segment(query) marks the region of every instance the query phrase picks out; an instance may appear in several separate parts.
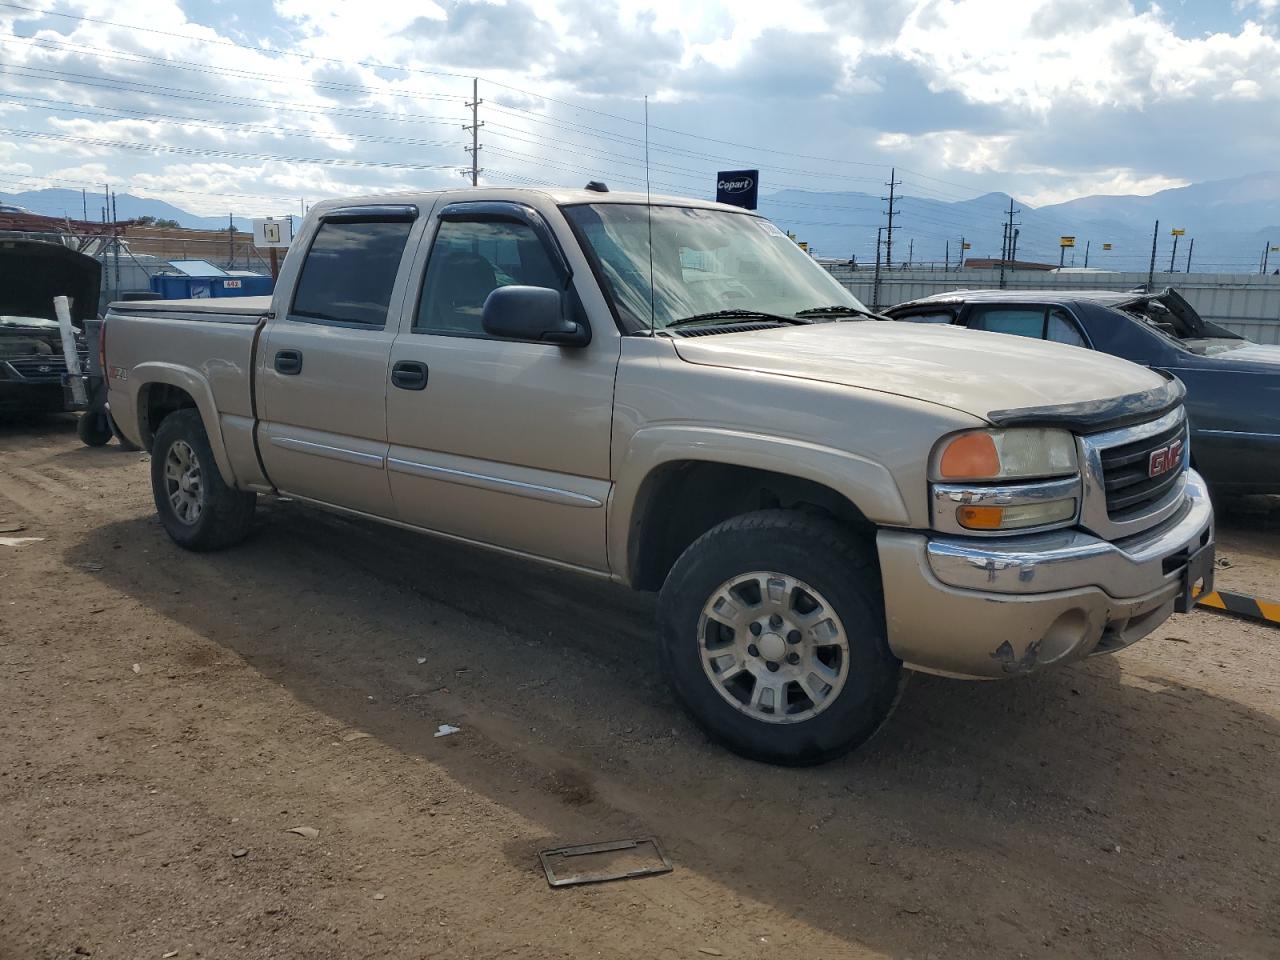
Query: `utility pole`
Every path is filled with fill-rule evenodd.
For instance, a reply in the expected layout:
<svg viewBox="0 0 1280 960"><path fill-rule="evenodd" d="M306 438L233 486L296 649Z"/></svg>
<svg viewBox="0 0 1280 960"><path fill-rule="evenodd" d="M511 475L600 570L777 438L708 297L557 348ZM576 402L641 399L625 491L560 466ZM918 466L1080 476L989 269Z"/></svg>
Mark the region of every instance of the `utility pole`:
<svg viewBox="0 0 1280 960"><path fill-rule="evenodd" d="M1009 260L1016 265L1017 257L1017 246L1020 233L1020 229L1014 229Z"/></svg>
<svg viewBox="0 0 1280 960"><path fill-rule="evenodd" d="M228 268L234 267L234 226L233 213L229 212L229 249Z"/></svg>
<svg viewBox="0 0 1280 960"><path fill-rule="evenodd" d="M87 222L87 191L82 187L82 212L83 220Z"/></svg>
<svg viewBox="0 0 1280 960"><path fill-rule="evenodd" d="M1261 273L1265 275L1267 271L1269 264L1270 241L1269 240L1264 244L1263 259L1262 257Z"/></svg>
<svg viewBox="0 0 1280 960"><path fill-rule="evenodd" d="M963 235L960 239L960 248L958 252L957 263L957 271L962 270L965 258L965 238Z"/></svg>
<svg viewBox="0 0 1280 960"><path fill-rule="evenodd" d="M1157 219L1153 231L1153 237L1152 248L1146 292L1150 293L1153 288L1154 269L1157 247L1159 224Z"/></svg>
<svg viewBox="0 0 1280 960"><path fill-rule="evenodd" d="M1174 266L1179 236L1179 232L1175 231L1172 233L1173 239L1170 261L1169 272L1173 273L1175 268Z"/></svg>
<svg viewBox="0 0 1280 960"><path fill-rule="evenodd" d="M873 301L872 309L878 311L880 307L880 288L881 258L880 254L881 248L882 236L884 229L882 226L877 228L876 250L875 269L873 283L873 293L872 297Z"/></svg>
<svg viewBox="0 0 1280 960"><path fill-rule="evenodd" d="M1013 220L1016 213L1020 213L1020 209L1015 210L1013 197L1010 197L1008 216L1004 229L1005 239L1005 251L1000 262L1000 278L999 285L1000 289L1006 288L1006 281L1005 276L1007 261L1007 254L1013 243L1015 226L1021 225Z"/></svg>
<svg viewBox="0 0 1280 960"><path fill-rule="evenodd" d="M118 211L116 205L116 195L112 191L111 196L112 242L115 287L116 299L120 296L121 281L120 268L120 244Z"/></svg>
<svg viewBox="0 0 1280 960"><path fill-rule="evenodd" d="M1193 248L1194 250L1194 236L1189 242L1186 264L1186 273L1190 275L1190 270Z"/></svg>
<svg viewBox="0 0 1280 960"><path fill-rule="evenodd" d="M902 183L896 180L896 168L891 168L891 180L886 184L889 188L889 195L880 199L888 201L888 208L887 212L888 222L885 240L885 263L888 268L892 270L892 250L893 224L894 216L901 211L895 210L895 188Z"/></svg>
<svg viewBox="0 0 1280 960"><path fill-rule="evenodd" d="M472 110L472 124L463 126L464 131L469 131L472 135L472 145L468 148L464 148L471 156L471 185L474 187L478 185L478 175L480 171L478 164L478 154L481 147L478 141L478 131L483 124L478 117L478 108L482 102L478 95L478 78L473 78L473 96L472 101L464 104Z"/></svg>
<svg viewBox="0 0 1280 960"><path fill-rule="evenodd" d="M949 254L950 244L949 239L946 242L946 246L944 266L944 272L950 272L950 261Z"/></svg>
<svg viewBox="0 0 1280 960"><path fill-rule="evenodd" d="M1090 252L1091 240L1086 240L1086 248L1084 260L1084 266L1087 270L1088 267L1089 257Z"/></svg>
<svg viewBox="0 0 1280 960"><path fill-rule="evenodd" d="M913 250L914 240L912 237L909 241L909 250L907 262L907 267L910 268L912 264L913 260Z"/></svg>

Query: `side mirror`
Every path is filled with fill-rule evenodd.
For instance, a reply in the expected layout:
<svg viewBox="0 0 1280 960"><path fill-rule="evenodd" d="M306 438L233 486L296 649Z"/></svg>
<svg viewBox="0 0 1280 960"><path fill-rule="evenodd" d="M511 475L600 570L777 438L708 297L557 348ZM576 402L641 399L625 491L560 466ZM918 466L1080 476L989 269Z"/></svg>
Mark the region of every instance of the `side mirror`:
<svg viewBox="0 0 1280 960"><path fill-rule="evenodd" d="M482 325L486 333L496 337L553 343L565 346L585 346L590 340L590 330L585 324L565 317L564 298L559 291L542 287L513 285L495 288L488 296L483 306Z"/></svg>

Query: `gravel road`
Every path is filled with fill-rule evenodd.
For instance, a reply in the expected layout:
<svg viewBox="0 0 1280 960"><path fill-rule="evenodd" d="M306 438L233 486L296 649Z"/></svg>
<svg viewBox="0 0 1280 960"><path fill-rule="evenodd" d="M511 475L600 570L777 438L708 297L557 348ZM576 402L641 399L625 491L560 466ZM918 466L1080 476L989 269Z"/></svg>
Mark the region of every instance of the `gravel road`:
<svg viewBox="0 0 1280 960"><path fill-rule="evenodd" d="M69 418L0 425L0 538L42 538L0 550L0 958L565 958L844 957L1272 958L1280 948L1280 630L1201 612L1177 618L1123 653L1010 683L972 684L915 676L887 728L861 753L815 770L782 770L743 761L705 742L655 677L651 598L568 574L283 503L264 504L255 536L231 552L193 556L173 547L154 518L144 454L80 446ZM536 863L539 848L643 834L660 836L676 866L668 876L552 891ZM1255 499L1224 505L1219 586L1276 598L1280 591L1280 502Z"/></svg>

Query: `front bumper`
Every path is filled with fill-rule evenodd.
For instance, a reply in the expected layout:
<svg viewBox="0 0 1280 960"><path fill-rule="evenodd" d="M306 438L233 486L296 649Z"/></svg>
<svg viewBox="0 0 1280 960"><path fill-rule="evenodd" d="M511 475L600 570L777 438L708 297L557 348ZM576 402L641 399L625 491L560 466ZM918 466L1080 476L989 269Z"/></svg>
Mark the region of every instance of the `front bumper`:
<svg viewBox="0 0 1280 960"><path fill-rule="evenodd" d="M1205 483L1193 470L1187 472L1185 505L1170 518L1151 530L1112 543L1076 529L1001 539L937 536L882 529L877 540L883 583L889 643L895 655L916 670L969 678L997 678L1029 672L1093 654L1121 649L1149 633L1171 615L1184 590L1188 558L1213 542L1213 516Z"/></svg>

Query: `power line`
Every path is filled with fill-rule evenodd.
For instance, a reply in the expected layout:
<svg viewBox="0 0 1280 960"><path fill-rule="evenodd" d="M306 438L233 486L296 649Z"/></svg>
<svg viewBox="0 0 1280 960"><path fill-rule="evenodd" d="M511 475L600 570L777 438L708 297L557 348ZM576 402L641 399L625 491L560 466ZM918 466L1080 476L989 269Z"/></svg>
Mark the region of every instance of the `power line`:
<svg viewBox="0 0 1280 960"><path fill-rule="evenodd" d="M248 106L262 106L275 108L288 112L389 120L397 122L444 123L455 123L464 118L445 117L429 115L381 113L363 108L329 106L322 104L297 103L236 95L211 94L207 92L115 78L109 83L94 75L0 62L5 72L24 71L16 75L29 79L48 79L42 73L56 78L58 82L130 93L143 93L149 96L243 107Z"/></svg>
<svg viewBox="0 0 1280 960"><path fill-rule="evenodd" d="M149 63L172 69L218 76L232 76L245 79L296 83L300 79L296 76L268 73L182 60L171 59L140 53L56 40L42 37L14 36L0 37L0 42L21 44L37 49L58 48L80 53L89 52L99 58L123 61L127 63ZM306 77L307 84L316 88L345 92L376 94L408 99L448 100L463 101L464 95L395 90L394 88L377 88L364 84L322 80Z"/></svg>
<svg viewBox="0 0 1280 960"><path fill-rule="evenodd" d="M218 121L136 110L124 107L104 108L95 105L75 104L22 95L6 94L0 96L0 100L19 100L38 104L50 112L68 113L89 118L102 117L143 122L167 123L176 126L241 130L246 132L324 140L339 140L393 144L397 145L455 147L463 143L459 140L430 140L369 134L350 134L276 127L267 127L235 121Z"/></svg>
<svg viewBox="0 0 1280 960"><path fill-rule="evenodd" d="M185 147L175 145L118 141L12 128L0 128L0 134L24 138L65 142L108 148L189 155L299 163L307 163L345 167L361 167L408 170L436 170L453 169L457 164L417 164L386 161L375 161L332 158L296 157L279 155Z"/></svg>
<svg viewBox="0 0 1280 960"><path fill-rule="evenodd" d="M11 2L0 2L0 6L46 16L53 16L75 21L94 23L185 40L195 43L228 46L251 51L269 58L287 56L304 60L351 65L351 61L292 51L270 49L219 38L213 39L172 32L99 18L41 9ZM691 139L750 151L838 165L872 168L883 167L883 163L827 157L716 138L668 127L656 126L652 129ZM546 101L632 125L640 125L640 120L553 97L482 76L487 83ZM455 72L422 69L369 61L354 61L355 65L381 70L392 70L410 74L466 79L475 79ZM908 170L919 177L968 189L964 185ZM521 108L495 101L495 105L520 112ZM194 26L203 27L216 33L213 28L192 22Z"/></svg>
<svg viewBox="0 0 1280 960"><path fill-rule="evenodd" d="M199 37L132 24L22 5L10 2L0 2L0 6L46 16L91 23L190 41L194 43L227 46L251 51L269 57L287 56L302 59L349 66L352 61L286 50L271 49L220 38ZM470 75L406 67L386 63L355 61L356 65L377 69L392 70L423 75L470 79ZM193 26L203 27L216 33L214 28L190 21Z"/></svg>

